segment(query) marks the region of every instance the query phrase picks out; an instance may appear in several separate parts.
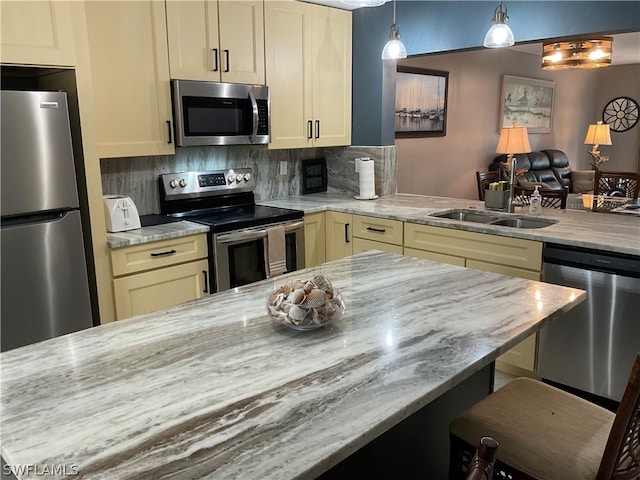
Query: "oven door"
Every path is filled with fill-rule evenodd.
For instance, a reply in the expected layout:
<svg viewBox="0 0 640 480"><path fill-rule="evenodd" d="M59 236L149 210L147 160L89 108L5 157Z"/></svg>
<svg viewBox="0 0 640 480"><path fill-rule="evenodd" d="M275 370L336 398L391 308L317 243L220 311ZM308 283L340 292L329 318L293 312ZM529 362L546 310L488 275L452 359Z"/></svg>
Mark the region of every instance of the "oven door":
<svg viewBox="0 0 640 480"><path fill-rule="evenodd" d="M241 230L216 234L211 235L210 273L214 284L211 289L212 292L217 292L266 279L265 252L265 242L268 225ZM295 271L304 267L304 225L302 220L283 224L285 231L286 257L287 272Z"/></svg>

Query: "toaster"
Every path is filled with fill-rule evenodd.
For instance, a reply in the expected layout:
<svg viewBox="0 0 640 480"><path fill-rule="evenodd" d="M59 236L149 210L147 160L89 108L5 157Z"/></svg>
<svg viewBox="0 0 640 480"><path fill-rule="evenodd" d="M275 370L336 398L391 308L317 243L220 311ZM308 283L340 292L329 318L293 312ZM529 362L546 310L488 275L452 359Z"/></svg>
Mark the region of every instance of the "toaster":
<svg viewBox="0 0 640 480"><path fill-rule="evenodd" d="M109 232L120 232L140 228L141 226L139 214L137 209L131 198L127 196L117 195L107 195L103 196L104 202L106 229Z"/></svg>

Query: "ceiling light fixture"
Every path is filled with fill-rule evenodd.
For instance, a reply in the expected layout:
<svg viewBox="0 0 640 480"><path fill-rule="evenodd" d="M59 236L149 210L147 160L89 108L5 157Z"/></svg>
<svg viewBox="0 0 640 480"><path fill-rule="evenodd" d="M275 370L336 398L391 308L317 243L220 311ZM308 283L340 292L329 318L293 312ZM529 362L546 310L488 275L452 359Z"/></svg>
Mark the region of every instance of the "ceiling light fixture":
<svg viewBox="0 0 640 480"><path fill-rule="evenodd" d="M406 49L402 42L399 40L400 36L399 30L396 24L396 0L393 0L393 22L390 29L389 38L383 49L381 56L382 60L395 60L405 58L407 57Z"/></svg>
<svg viewBox="0 0 640 480"><path fill-rule="evenodd" d="M542 70L554 70L581 69L605 67L611 64L612 47L613 37L598 37L600 38L579 39L564 41L556 41L543 43L542 64Z"/></svg>
<svg viewBox="0 0 640 480"><path fill-rule="evenodd" d="M383 5L387 0L340 0L341 3L350 7L356 8L365 7L375 7Z"/></svg>
<svg viewBox="0 0 640 480"><path fill-rule="evenodd" d="M484 47L491 48L497 48L508 47L514 45L514 35L510 28L506 25L506 21L508 18L506 6L503 5L502 0L500 0L498 5L496 8L492 19L493 25L486 34L484 41Z"/></svg>

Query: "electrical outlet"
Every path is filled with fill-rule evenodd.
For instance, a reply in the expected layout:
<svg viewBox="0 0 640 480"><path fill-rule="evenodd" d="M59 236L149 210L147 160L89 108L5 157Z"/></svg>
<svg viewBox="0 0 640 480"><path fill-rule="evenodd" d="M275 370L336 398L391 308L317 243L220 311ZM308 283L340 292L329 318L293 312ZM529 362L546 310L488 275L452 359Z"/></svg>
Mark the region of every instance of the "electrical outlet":
<svg viewBox="0 0 640 480"><path fill-rule="evenodd" d="M280 175L286 175L287 173L287 162L285 161L280 161Z"/></svg>

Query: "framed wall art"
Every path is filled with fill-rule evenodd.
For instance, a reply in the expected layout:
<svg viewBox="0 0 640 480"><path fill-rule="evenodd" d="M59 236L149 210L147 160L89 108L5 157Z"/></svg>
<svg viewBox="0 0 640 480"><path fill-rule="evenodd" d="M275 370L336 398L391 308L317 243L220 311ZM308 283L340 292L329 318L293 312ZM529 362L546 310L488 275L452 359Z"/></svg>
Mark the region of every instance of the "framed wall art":
<svg viewBox="0 0 640 480"><path fill-rule="evenodd" d="M398 66L396 82L395 123L395 138L433 137L446 135L447 105L448 72L410 67Z"/></svg>
<svg viewBox="0 0 640 480"><path fill-rule="evenodd" d="M503 75L501 93L499 121L498 129L516 124L527 127L529 133L548 133L552 132L555 88L555 82L505 75Z"/></svg>

